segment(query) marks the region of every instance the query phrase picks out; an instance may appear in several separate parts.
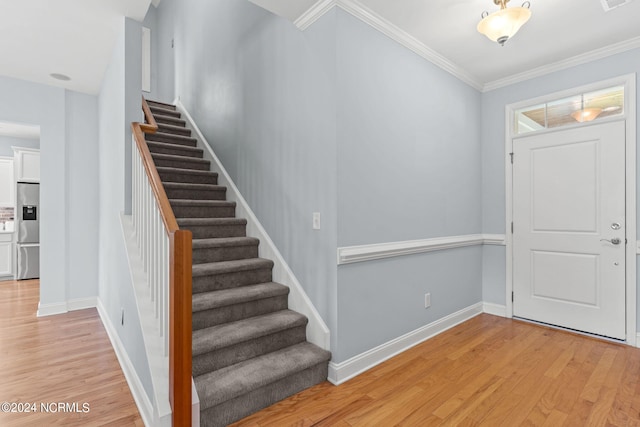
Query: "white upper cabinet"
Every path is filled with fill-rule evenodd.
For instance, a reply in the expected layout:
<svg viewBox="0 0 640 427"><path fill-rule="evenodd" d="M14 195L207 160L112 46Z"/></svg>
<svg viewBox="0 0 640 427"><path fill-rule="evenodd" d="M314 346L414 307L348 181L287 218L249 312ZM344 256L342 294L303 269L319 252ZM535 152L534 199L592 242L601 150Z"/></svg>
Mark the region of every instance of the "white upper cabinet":
<svg viewBox="0 0 640 427"><path fill-rule="evenodd" d="M15 164L15 176L17 182L33 182L40 183L40 150L27 148L13 147Z"/></svg>
<svg viewBox="0 0 640 427"><path fill-rule="evenodd" d="M15 186L14 175L14 158L10 157L0 157L0 207L14 207L14 190Z"/></svg>

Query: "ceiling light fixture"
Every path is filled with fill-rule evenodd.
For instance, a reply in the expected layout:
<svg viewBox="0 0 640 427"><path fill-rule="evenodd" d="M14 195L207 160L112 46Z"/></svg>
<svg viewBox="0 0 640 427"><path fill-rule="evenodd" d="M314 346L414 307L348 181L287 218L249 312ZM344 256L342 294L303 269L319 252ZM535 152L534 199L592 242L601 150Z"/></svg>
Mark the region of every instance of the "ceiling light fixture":
<svg viewBox="0 0 640 427"><path fill-rule="evenodd" d="M515 35L518 31L531 17L530 2L526 1L519 7L507 8L506 4L510 1L508 0L493 0L495 4L500 6L500 10L490 14L486 11L482 13L482 20L478 23L477 30L486 36L491 40L498 43L503 46L506 41Z"/></svg>
<svg viewBox="0 0 640 427"><path fill-rule="evenodd" d="M598 108L585 108L575 111L571 115L575 120L581 123L583 122L587 122L591 121L595 119L602 113L602 109Z"/></svg>
<svg viewBox="0 0 640 427"><path fill-rule="evenodd" d="M57 73L51 73L50 76L51 77L58 80L63 81L69 81L72 79L68 76L63 74Z"/></svg>

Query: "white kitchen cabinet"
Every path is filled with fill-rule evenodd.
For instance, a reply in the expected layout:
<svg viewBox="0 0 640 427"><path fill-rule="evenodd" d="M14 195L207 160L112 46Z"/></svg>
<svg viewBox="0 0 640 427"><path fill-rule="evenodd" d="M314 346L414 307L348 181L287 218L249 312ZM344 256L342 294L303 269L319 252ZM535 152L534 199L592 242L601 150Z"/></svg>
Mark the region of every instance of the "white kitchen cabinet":
<svg viewBox="0 0 640 427"><path fill-rule="evenodd" d="M17 182L31 182L40 183L40 150L20 147L12 147L14 151L14 157L15 177Z"/></svg>
<svg viewBox="0 0 640 427"><path fill-rule="evenodd" d="M14 193L15 189L14 172L14 157L0 157L0 207L14 207Z"/></svg>
<svg viewBox="0 0 640 427"><path fill-rule="evenodd" d="M4 278L13 279L13 260L14 250L13 233L0 233L0 279Z"/></svg>

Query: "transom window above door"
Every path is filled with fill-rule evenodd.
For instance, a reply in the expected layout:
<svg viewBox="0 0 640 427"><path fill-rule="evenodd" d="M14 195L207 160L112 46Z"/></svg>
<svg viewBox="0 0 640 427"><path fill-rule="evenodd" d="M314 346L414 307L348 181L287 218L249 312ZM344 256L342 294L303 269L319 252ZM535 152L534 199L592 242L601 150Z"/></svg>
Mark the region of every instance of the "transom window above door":
<svg viewBox="0 0 640 427"><path fill-rule="evenodd" d="M516 110L514 128L516 134L524 134L537 131L568 126L624 114L624 86L621 85L575 95L568 97L530 106Z"/></svg>

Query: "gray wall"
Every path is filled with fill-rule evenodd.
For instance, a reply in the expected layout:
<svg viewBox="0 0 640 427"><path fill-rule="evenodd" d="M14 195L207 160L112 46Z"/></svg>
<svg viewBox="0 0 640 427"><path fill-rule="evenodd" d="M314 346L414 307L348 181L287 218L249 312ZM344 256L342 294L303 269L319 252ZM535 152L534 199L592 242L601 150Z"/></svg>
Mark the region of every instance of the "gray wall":
<svg viewBox="0 0 640 427"><path fill-rule="evenodd" d="M126 350L140 380L150 397L153 390L135 300L121 226L120 215L126 208L128 194L125 190L127 173L126 162L130 155L131 141L130 122L140 120L140 102L141 87L139 50L141 25L129 19L122 19L119 36L114 49L109 67L106 71L98 99L99 135L98 157L99 161L99 259L98 263L99 279L99 297ZM121 324L121 309L125 312L125 322ZM137 42L137 57L135 49L129 49ZM131 111L134 103L138 103L136 111Z"/></svg>
<svg viewBox="0 0 640 427"><path fill-rule="evenodd" d="M246 199L270 235L335 336L336 324L336 183L335 110L335 15L331 13L303 34L290 23L244 0L195 1L191 0L164 0L157 10L160 45L159 62L163 75L159 76L159 91L167 101L179 96L209 141ZM312 230L312 212L322 212L322 230ZM175 86L171 64L179 64L175 71ZM176 46L171 49L172 37Z"/></svg>
<svg viewBox="0 0 640 427"><path fill-rule="evenodd" d="M480 93L339 8L337 12L338 68L337 104L338 108L338 247L481 233L480 112ZM461 309L481 301L481 248L475 247L346 265L338 268L338 347L333 360L342 361ZM431 292L432 308L424 309L424 295Z"/></svg>
<svg viewBox="0 0 640 427"><path fill-rule="evenodd" d="M484 93L482 97L482 209L482 228L484 233L505 233L505 184L504 175L505 105L567 89L627 74L640 72L640 49L635 49L592 62ZM483 250L483 297L484 301L505 305L505 247L486 246ZM640 209L637 209L638 219L640 225ZM640 108L638 111L638 123L640 123ZM640 315L637 323L640 328ZM640 190L640 181L637 188ZM640 149L638 155L640 159Z"/></svg>
<svg viewBox="0 0 640 427"><path fill-rule="evenodd" d="M159 57L158 93L165 102L179 97L192 115L298 278L331 330L333 359L338 362L481 300L481 248L471 248L336 268L337 246L405 240L481 232L481 218L479 93L336 7L302 33L291 24L245 1L219 0L209 2L164 0L157 10ZM311 212L322 212L322 231L311 230ZM435 304L429 311L423 308L424 292L432 292Z"/></svg>
<svg viewBox="0 0 640 427"><path fill-rule="evenodd" d="M14 138L16 137L0 136L0 156L7 157L13 157L14 153L12 148L13 146L18 147L38 149L40 148L40 140L38 139Z"/></svg>
<svg viewBox="0 0 640 427"><path fill-rule="evenodd" d="M143 92L143 95L148 99L155 100L159 100L158 87L157 81L158 77L158 46L157 15L157 8L151 3L142 24L145 27L150 29L151 33L151 83L150 92Z"/></svg>
<svg viewBox="0 0 640 427"><path fill-rule="evenodd" d="M75 164L76 154L81 145L87 145L85 153L88 157L94 155L98 137L95 129L96 117L96 98L57 88L4 77L0 77L0 91L2 98L0 105L0 120L37 125L41 127L41 208L42 212L40 269L41 273L40 304L62 304L70 300L97 295L96 275L87 260L97 259L97 245L86 243L96 225L93 219L97 214L98 207L95 203L87 206L83 216L74 216L69 212L84 195L85 191L98 192L97 174L82 177L85 181L81 187L69 181L84 173L84 165ZM97 158L86 157L83 161L91 165L97 165ZM88 238L79 235L77 230L84 230L89 234ZM81 276L87 278L81 283L75 279ZM69 214L73 216L74 223L69 222Z"/></svg>

